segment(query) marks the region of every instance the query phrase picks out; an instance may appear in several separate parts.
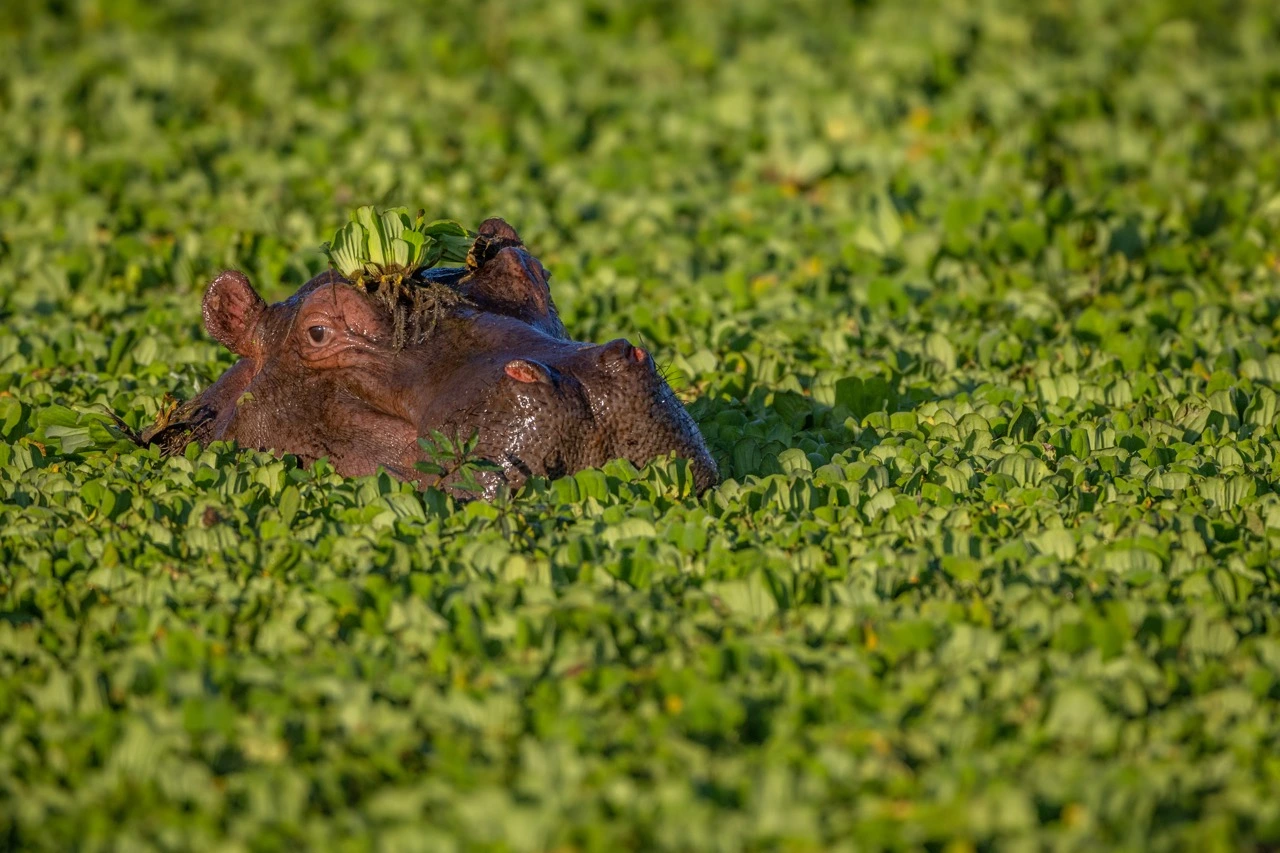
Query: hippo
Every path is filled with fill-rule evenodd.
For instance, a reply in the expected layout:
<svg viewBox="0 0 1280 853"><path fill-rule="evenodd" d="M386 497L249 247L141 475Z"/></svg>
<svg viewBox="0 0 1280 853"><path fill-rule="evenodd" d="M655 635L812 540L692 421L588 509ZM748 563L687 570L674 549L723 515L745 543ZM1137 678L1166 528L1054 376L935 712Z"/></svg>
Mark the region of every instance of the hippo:
<svg viewBox="0 0 1280 853"><path fill-rule="evenodd" d="M295 456L307 464L325 456L338 473L349 476L371 475L380 468L422 487L457 485L432 465L420 439L445 437L464 444L482 464L478 480L483 496L492 497L503 483L517 489L530 477L555 478L623 457L638 467L668 453L687 459L698 494L717 483L718 469L697 427L644 349L620 338L599 346L570 339L550 295L549 274L507 222L494 218L481 224L464 266L417 271L398 301L360 289L333 269L317 275L283 302L267 305L240 271L224 271L209 284L203 298L203 320L208 333L240 359L194 399L166 411L138 439L167 453L181 452L189 441L232 440L241 446Z"/></svg>

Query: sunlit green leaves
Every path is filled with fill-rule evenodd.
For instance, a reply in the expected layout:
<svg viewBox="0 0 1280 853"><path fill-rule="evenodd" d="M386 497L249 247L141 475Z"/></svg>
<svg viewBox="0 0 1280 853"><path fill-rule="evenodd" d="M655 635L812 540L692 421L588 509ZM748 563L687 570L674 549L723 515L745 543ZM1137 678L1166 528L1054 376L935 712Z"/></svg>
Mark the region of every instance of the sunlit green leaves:
<svg viewBox="0 0 1280 853"><path fill-rule="evenodd" d="M1273 3L964 2L481 2L463 14L413 15L389 0L210 4L16 4L0 25L0 657L0 838L21 849L843 849L1269 849L1279 845L1280 529L1279 148L1273 143L1280 56ZM274 301L320 271L460 260L468 239L457 226L413 217L419 208L466 223L505 216L551 271L554 297L571 334L587 341L627 337L651 351L705 434L726 481L698 500L683 461L609 465L463 505L439 489L416 490L387 473L356 479L219 444L166 459L123 441L107 410L135 429L152 422L167 392L188 399L231 363L200 328L200 287L224 268L240 268ZM438 436L421 476L491 480L464 436Z"/></svg>
<svg viewBox="0 0 1280 853"><path fill-rule="evenodd" d="M465 262L472 235L459 223L445 220L427 221L422 210L412 219L407 208L402 207L379 211L367 204L352 212L350 221L343 225L323 248L334 268L344 276L354 281L366 274L376 277L396 272L408 275L441 262Z"/></svg>

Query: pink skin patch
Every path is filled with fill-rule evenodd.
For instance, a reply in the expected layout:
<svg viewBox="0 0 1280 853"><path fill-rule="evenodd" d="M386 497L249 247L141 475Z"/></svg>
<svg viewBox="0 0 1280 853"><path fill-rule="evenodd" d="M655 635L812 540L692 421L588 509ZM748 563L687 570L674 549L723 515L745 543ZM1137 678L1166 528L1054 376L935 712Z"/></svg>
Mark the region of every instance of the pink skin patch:
<svg viewBox="0 0 1280 853"><path fill-rule="evenodd" d="M648 356L647 352L642 347L635 347L633 351L633 358L638 363L643 364Z"/></svg>
<svg viewBox="0 0 1280 853"><path fill-rule="evenodd" d="M517 360L508 363L504 369L506 375L519 382L526 383L535 383L543 381L543 376L537 368L527 362Z"/></svg>

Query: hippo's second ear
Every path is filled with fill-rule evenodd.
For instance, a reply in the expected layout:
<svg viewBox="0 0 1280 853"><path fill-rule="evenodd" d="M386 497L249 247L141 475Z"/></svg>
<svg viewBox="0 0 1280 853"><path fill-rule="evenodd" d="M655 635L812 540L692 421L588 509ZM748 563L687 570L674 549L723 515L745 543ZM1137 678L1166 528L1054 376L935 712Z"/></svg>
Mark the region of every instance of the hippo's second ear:
<svg viewBox="0 0 1280 853"><path fill-rule="evenodd" d="M203 300L203 315L205 326L211 336L237 355L249 356L249 346L253 331L266 304L242 273L233 270L224 272L212 281L206 290Z"/></svg>
<svg viewBox="0 0 1280 853"><path fill-rule="evenodd" d="M519 235L511 225L501 218L493 217L482 222L478 230L478 235L487 237L507 240L517 244L523 245Z"/></svg>
<svg viewBox="0 0 1280 853"><path fill-rule="evenodd" d="M481 268L496 256L502 249L512 247L524 248L518 233L504 220L495 217L485 220L479 227L476 238L468 252L466 263L467 269L473 272Z"/></svg>
<svg viewBox="0 0 1280 853"><path fill-rule="evenodd" d="M549 274L538 260L521 247L508 246L501 250L476 272L463 280L462 293L484 309L517 318L540 329L553 337L566 338L565 331L552 300L548 284Z"/></svg>

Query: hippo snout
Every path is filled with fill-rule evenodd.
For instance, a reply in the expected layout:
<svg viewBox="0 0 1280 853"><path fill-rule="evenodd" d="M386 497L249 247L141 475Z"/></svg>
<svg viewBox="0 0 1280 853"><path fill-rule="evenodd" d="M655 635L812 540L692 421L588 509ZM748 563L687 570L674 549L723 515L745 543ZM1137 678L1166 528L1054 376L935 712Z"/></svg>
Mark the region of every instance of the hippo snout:
<svg viewBox="0 0 1280 853"><path fill-rule="evenodd" d="M592 451L582 459L585 465L600 465L609 458L624 457L640 467L654 458L673 452L691 462L696 489L701 492L718 482L718 470L694 422L662 375L649 352L625 339L620 338L575 353L564 369L576 378L585 390L597 439L591 444Z"/></svg>

